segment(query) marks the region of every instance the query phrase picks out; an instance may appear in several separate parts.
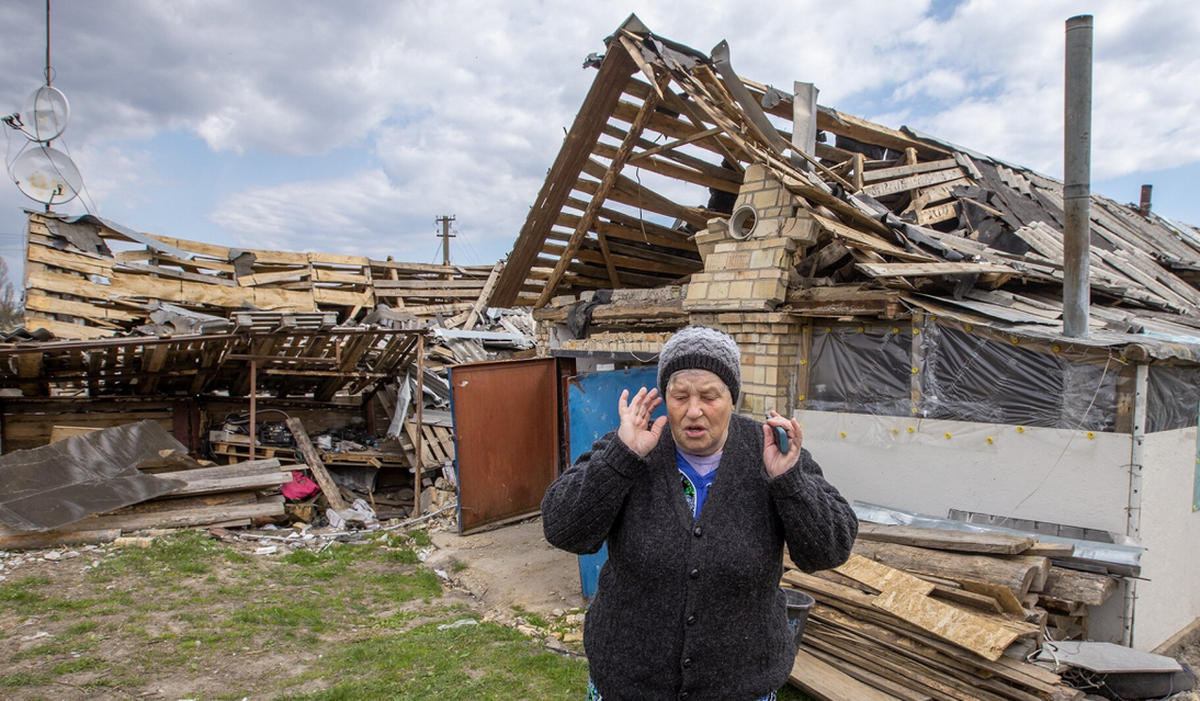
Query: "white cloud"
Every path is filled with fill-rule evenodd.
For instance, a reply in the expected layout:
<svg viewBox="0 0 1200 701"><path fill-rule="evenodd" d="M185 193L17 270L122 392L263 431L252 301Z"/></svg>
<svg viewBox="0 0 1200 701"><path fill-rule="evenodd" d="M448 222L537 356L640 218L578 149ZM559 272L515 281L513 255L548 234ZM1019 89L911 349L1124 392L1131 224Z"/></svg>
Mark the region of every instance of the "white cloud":
<svg viewBox="0 0 1200 701"><path fill-rule="evenodd" d="M156 153L150 140L167 132L191 134L223 160L223 172L240 192L210 202L211 220L245 246L330 250L427 259L434 215L453 212L480 248L504 253L516 235L595 73L578 66L627 15L622 8L560 0L504 3L366 0L350 3L217 0L163 3L146 0L55 0L54 21L56 83L72 100L73 120L68 136L97 202L132 212L160 178L183 179L188 166ZM1200 123L1197 119L1200 19L1189 0L1011 2L968 0L943 21L927 17L930 3L874 0L756 4L728 0L697 5L655 0L638 7L639 16L655 31L706 52L721 39L729 39L734 65L745 76L787 89L795 79L817 82L824 103L896 126L904 123L975 149L1055 174L1061 167L1063 20L1080 10L1096 13L1095 177L1200 162ZM0 14L0 113L15 109L39 82L44 54L41 4L3 3ZM244 164L256 157L317 159L340 150L364 154L351 173L302 179L276 167L252 181Z"/></svg>
<svg viewBox="0 0 1200 701"><path fill-rule="evenodd" d="M1192 116L1200 98L1200 83L1193 78L1200 70L1200 55L1193 48L1200 37L1200 18L1190 2L1164 0L1136 3L1113 0L1086 3L1073 0L1018 4L988 0L968 1L945 23L924 22L910 32L916 47L909 58L919 66L912 82L896 91L894 97L907 105L909 125L983 152L1054 174L1061 174L1065 19L1083 11L1095 14L1093 86L1093 178L1110 178L1142 170L1157 170L1200 161L1200 123ZM937 75L952 69L965 77L962 98L949 104L922 104L922 99L954 97L937 93ZM873 115L885 122L889 115Z"/></svg>

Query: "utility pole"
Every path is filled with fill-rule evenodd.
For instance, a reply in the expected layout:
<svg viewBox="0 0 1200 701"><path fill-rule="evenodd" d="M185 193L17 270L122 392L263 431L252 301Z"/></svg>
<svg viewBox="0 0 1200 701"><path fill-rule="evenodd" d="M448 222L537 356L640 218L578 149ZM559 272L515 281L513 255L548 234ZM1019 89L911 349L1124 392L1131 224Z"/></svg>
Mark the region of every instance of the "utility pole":
<svg viewBox="0 0 1200 701"><path fill-rule="evenodd" d="M437 235L443 239L443 265L450 265L450 248L449 239L456 237L450 231L449 227L451 222L455 221L455 216L443 216L437 217L436 221L442 225L442 232Z"/></svg>
<svg viewBox="0 0 1200 701"><path fill-rule="evenodd" d="M450 246L449 239L455 237L450 232L450 223L456 220L454 215L437 217L435 221L442 225L442 232L437 235L443 239L443 266L450 266ZM445 278L450 279L453 277L451 273L447 273Z"/></svg>

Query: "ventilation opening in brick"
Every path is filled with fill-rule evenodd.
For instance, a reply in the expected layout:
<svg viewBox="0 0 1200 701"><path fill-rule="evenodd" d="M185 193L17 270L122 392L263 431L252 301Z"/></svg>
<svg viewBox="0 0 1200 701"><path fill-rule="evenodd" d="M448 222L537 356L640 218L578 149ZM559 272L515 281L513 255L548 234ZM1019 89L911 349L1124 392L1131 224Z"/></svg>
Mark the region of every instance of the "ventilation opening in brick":
<svg viewBox="0 0 1200 701"><path fill-rule="evenodd" d="M754 208L749 206L743 206L734 212L730 220L729 227L731 235L738 239L744 239L748 238L756 225L757 217Z"/></svg>

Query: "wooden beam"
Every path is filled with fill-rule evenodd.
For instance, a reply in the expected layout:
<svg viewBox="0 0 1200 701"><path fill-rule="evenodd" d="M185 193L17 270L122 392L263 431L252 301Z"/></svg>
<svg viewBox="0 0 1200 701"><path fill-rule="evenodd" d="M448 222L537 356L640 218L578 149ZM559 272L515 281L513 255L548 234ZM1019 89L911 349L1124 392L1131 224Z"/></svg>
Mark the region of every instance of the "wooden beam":
<svg viewBox="0 0 1200 701"><path fill-rule="evenodd" d="M468 331L472 330L481 313L483 308L487 305L489 298L497 283L504 266L504 262L497 262L482 291L468 314L468 315L461 330Z"/></svg>
<svg viewBox="0 0 1200 701"><path fill-rule="evenodd" d="M514 303L553 223L570 193L572 187L588 158L602 130L617 104L636 66L626 51L609 50L529 214L519 234L507 264L493 293L493 306L508 307Z"/></svg>
<svg viewBox="0 0 1200 701"><path fill-rule="evenodd" d="M535 307L541 307L548 303L573 257L592 225L599 210L611 191L617 186L621 170L632 153L637 139L658 102L656 95L649 95L646 99L613 160L612 160L568 244L566 252L556 265ZM615 269L606 253L606 264L609 268L609 275L617 286ZM666 75L659 80L661 87L665 87L670 78ZM581 164L581 171L589 159L585 158ZM607 248L606 242L602 242L602 248Z"/></svg>
<svg viewBox="0 0 1200 701"><path fill-rule="evenodd" d="M304 457L305 461L329 503L330 507L336 511L341 511L348 508L339 491L326 469L299 418L288 418L286 423Z"/></svg>
<svg viewBox="0 0 1200 701"><path fill-rule="evenodd" d="M635 154L629 159L631 163L646 159L653 155L666 151L672 150L680 146L685 145L694 141L718 134L723 133L723 129L715 127L663 144L659 145Z"/></svg>
<svg viewBox="0 0 1200 701"><path fill-rule="evenodd" d="M861 523L858 534L858 540L894 543L938 550L1013 555L1024 552L1034 544L1035 540L1030 537L1002 534L977 533L914 527L899 525L884 525L869 523Z"/></svg>

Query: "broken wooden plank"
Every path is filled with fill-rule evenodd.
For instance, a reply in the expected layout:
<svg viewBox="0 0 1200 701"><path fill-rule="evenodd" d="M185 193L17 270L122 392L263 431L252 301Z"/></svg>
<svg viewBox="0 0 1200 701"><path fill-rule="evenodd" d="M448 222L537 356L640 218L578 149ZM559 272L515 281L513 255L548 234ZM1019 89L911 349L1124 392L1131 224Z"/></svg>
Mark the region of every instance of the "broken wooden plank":
<svg viewBox="0 0 1200 701"><path fill-rule="evenodd" d="M1016 632L975 615L967 613L913 591L895 589L883 592L873 601L874 605L939 637L978 654L988 660L995 661L1001 657L1008 646L1019 637Z"/></svg>
<svg viewBox="0 0 1200 701"><path fill-rule="evenodd" d="M111 542L121 535L120 528L109 528L107 529L76 530L41 532L22 532L14 531L0 532L0 550L30 550L68 546L93 545Z"/></svg>
<svg viewBox="0 0 1200 701"><path fill-rule="evenodd" d="M936 277L948 275L973 274L987 274L991 273L1009 275L1019 274L1019 271L1007 266L990 263L952 262L939 262L935 263L857 263L856 268L873 278L908 277Z"/></svg>
<svg viewBox="0 0 1200 701"><path fill-rule="evenodd" d="M796 659L789 677L789 683L819 701L844 701L851 698L857 701L900 701L897 697L857 680L833 666L817 658L802 648L797 653Z"/></svg>
<svg viewBox="0 0 1200 701"><path fill-rule="evenodd" d="M939 184L963 178L963 172L955 164L955 167L940 171L920 174L905 178L883 182L865 186L862 191L869 196L877 198Z"/></svg>
<svg viewBox="0 0 1200 701"><path fill-rule="evenodd" d="M863 176L864 183L873 183L897 178L953 168L960 164L954 159L948 159L875 170L867 170Z"/></svg>
<svg viewBox="0 0 1200 701"><path fill-rule="evenodd" d="M1034 538L1004 534L965 532L898 525L884 525L864 522L859 525L858 540L893 543L931 549L964 552L1012 555L1026 551L1036 542Z"/></svg>
<svg viewBox="0 0 1200 701"><path fill-rule="evenodd" d="M336 511L346 510L348 507L317 453L300 419L294 417L287 419L286 424L312 473L318 485L328 500L330 507Z"/></svg>
<svg viewBox="0 0 1200 701"><path fill-rule="evenodd" d="M882 591L901 589L925 596L934 590L935 585L917 578L902 571L852 553L846 563L833 569L838 573Z"/></svg>
<svg viewBox="0 0 1200 701"><path fill-rule="evenodd" d="M1101 605L1118 587L1117 580L1111 576L1079 571L1058 567L1051 567L1042 594L1049 598L1072 602L1078 602L1095 606Z"/></svg>
<svg viewBox="0 0 1200 701"><path fill-rule="evenodd" d="M854 552L871 559L905 571L925 573L949 579L995 583L1010 588L1018 598L1027 593L1034 576L1033 565L984 556L923 549L897 544L860 541L854 545Z"/></svg>

